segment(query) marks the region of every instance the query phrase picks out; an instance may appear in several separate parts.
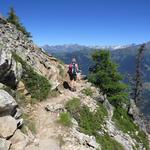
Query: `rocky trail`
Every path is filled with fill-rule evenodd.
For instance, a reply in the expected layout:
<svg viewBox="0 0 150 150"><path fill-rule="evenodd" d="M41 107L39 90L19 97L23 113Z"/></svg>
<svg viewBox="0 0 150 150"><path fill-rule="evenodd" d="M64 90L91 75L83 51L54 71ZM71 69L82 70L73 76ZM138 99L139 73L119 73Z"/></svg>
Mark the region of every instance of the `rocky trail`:
<svg viewBox="0 0 150 150"><path fill-rule="evenodd" d="M85 87L84 82L79 82L81 83L77 83L77 91L75 92L71 92L70 90L66 89L63 90L62 94L57 97L52 98L48 98L46 101L35 104L31 111L31 118L33 118L35 122L37 130L35 136L34 134L33 142L24 149L27 150L33 149L38 150L50 150L50 146L52 150L67 150L72 149L76 150L87 149L94 149L91 147L86 147L86 145L78 145L77 147L77 140L74 139L76 138L71 136L74 134L70 132L75 129L70 129L63 126L58 123L59 115L59 114L61 111L61 109L64 109L64 106L67 101L75 97L82 97L83 99L83 93L82 95L81 90ZM63 143L63 141L65 138L65 143ZM73 144L72 144L74 141L74 147Z"/></svg>
<svg viewBox="0 0 150 150"><path fill-rule="evenodd" d="M34 44L32 40L27 38L22 32L17 30L15 26L8 22L4 19L0 18L0 150L99 150L106 150L102 147L108 147L109 150L113 147L113 150L116 150L115 147L124 147L120 150L149 150L142 147L144 139L141 138L139 143L128 134L118 129L113 119L114 107L109 102L106 95L104 95L95 87L85 80L78 80L77 85L77 92L72 92L64 86L64 81L68 83L67 70L68 66L62 63L52 56L47 54L43 49ZM84 122L91 126L90 122L99 108L100 113L97 115L94 123L92 123L92 128L99 117L102 121L99 120L96 131L101 140L98 144L96 141L96 137L90 136L95 134L84 134L80 129L78 122L73 118L71 118L72 126L68 127L64 126L58 121L62 112L66 112L65 103L74 98L78 98L80 101L79 107L86 106L88 108L88 114L91 114L92 117ZM134 120L139 120L136 106L134 105L130 115L133 116ZM84 89L92 89L92 96L87 95L81 91ZM56 89L60 95L54 96L47 96ZM133 134L138 137L139 130L134 130ZM83 120L85 119L84 113L86 114L87 112L83 112ZM139 125L143 125L142 121L141 119ZM104 114L104 108L107 114L109 115ZM99 114L103 114L102 119ZM129 123L133 125L133 120ZM135 148L136 144L140 147ZM136 131L137 135L135 135Z"/></svg>

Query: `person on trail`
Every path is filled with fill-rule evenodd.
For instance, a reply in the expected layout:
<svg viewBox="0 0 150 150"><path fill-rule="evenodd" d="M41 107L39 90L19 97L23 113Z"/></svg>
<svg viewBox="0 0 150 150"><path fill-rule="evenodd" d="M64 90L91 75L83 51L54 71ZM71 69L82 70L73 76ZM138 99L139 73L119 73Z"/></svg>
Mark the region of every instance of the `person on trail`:
<svg viewBox="0 0 150 150"><path fill-rule="evenodd" d="M78 65L75 58L74 59L73 57L72 62L69 66L69 71L68 71L70 79L71 91L76 91L76 84L78 69Z"/></svg>

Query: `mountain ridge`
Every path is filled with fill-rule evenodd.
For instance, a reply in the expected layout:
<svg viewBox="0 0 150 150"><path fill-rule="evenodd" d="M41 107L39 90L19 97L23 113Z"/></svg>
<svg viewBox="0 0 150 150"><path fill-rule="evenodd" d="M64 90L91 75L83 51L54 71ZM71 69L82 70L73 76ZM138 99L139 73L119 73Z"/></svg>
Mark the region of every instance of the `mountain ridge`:
<svg viewBox="0 0 150 150"><path fill-rule="evenodd" d="M41 46L41 47L46 50L46 51L51 53L52 51L52 53L65 52L72 52L82 50L102 49L116 50L117 49L126 48L132 46L137 44L120 45L112 45L114 46L108 45L104 46L100 45L102 46L98 45L90 45L92 46L85 45L75 44L71 44L55 45L51 45L45 44L47 45Z"/></svg>
<svg viewBox="0 0 150 150"><path fill-rule="evenodd" d="M110 50L113 60L119 64L119 70L126 78L126 82L127 80L127 76L125 75L129 74L133 77L135 73L136 67L136 59L137 49L142 45L140 44L136 44L138 45L132 44L131 45L124 48L112 50ZM88 47L88 49L80 50L76 50L72 52L64 52L60 50L59 51L59 52L55 50L54 52L48 50L47 52L51 54L57 58L63 61L68 64L70 63L72 58L75 57L76 57L77 61L79 64L80 68L82 71L82 73L87 75L89 71L89 69L92 64L91 56L92 52L96 49L92 49ZM146 42L145 44L145 48L143 64L142 66L143 78L144 84L149 83L150 81L150 59L150 42ZM142 110L142 112L146 112L146 116L149 117L149 111L150 103L148 99L150 91L147 88L145 92L146 93L144 97L145 97L146 101L144 101L144 104L140 105ZM144 105L145 107L141 106Z"/></svg>
<svg viewBox="0 0 150 150"><path fill-rule="evenodd" d="M55 57L47 55L41 48L36 45L20 31L18 31L14 25L0 19L0 98L0 150L49 150L53 149L58 150L101 150L105 149L112 150L139 150L144 148L149 149L148 133L146 131L139 117L138 110L133 101L130 107L130 115L128 114L127 109L122 108L118 110L109 103L106 95L102 95L99 90L86 80L82 80L82 75L81 78L77 83L77 91L73 92L68 89L64 84L64 82L69 84L69 78L67 72L67 65L60 63ZM133 119L129 116L135 116L137 122L135 124ZM89 96L89 91L93 92ZM122 117L119 116L121 112Z"/></svg>

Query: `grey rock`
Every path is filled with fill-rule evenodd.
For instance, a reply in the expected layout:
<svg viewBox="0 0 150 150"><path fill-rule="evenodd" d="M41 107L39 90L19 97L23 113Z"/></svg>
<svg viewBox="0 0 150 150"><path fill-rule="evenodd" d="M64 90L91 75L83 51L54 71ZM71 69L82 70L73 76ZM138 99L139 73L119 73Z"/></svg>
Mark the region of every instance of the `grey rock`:
<svg viewBox="0 0 150 150"><path fill-rule="evenodd" d="M13 136L10 140L12 143L12 145L10 149L13 150L24 150L27 145L29 142L29 137L28 139L27 135L23 134L20 130L16 130L15 134Z"/></svg>
<svg viewBox="0 0 150 150"><path fill-rule="evenodd" d="M94 136L90 136L83 133L81 133L74 128L73 127L72 133L73 137L75 137L81 145L87 145L89 147L96 149L100 148L100 146L96 141L95 137Z"/></svg>
<svg viewBox="0 0 150 150"><path fill-rule="evenodd" d="M13 117L9 116L3 116L5 117L0 117L0 137L5 138L7 138L13 135L17 128L17 122Z"/></svg>
<svg viewBox="0 0 150 150"><path fill-rule="evenodd" d="M0 111L1 115L6 115L10 114L11 115L13 111L14 111L18 104L16 102L13 97L6 92L7 91L1 90L0 91Z"/></svg>
<svg viewBox="0 0 150 150"><path fill-rule="evenodd" d="M2 138L0 138L0 150L9 150L11 143L11 142Z"/></svg>
<svg viewBox="0 0 150 150"><path fill-rule="evenodd" d="M52 112L60 112L64 111L64 106L60 104L56 104L54 105L47 105L45 108L45 110Z"/></svg>
<svg viewBox="0 0 150 150"><path fill-rule="evenodd" d="M145 132L147 132L148 127L147 129L146 124L146 122L145 124L144 118L140 112L139 108L137 107L133 99L130 99L130 107L128 111L129 116L130 115L132 115L133 118L135 123L138 124L141 129Z"/></svg>

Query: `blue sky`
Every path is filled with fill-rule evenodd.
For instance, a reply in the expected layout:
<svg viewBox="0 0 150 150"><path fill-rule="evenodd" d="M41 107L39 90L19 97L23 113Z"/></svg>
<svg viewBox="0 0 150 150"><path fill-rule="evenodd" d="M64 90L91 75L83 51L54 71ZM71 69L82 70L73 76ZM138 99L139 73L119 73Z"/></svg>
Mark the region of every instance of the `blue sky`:
<svg viewBox="0 0 150 150"><path fill-rule="evenodd" d="M19 16L21 21L27 29L29 31L32 33L34 42L39 45L50 44L48 45L65 44L71 44L76 43L84 45L116 45L121 44L121 45L133 43L140 43L150 41L150 0L0 0L0 12L5 16L7 16L10 6L14 7L18 16Z"/></svg>

